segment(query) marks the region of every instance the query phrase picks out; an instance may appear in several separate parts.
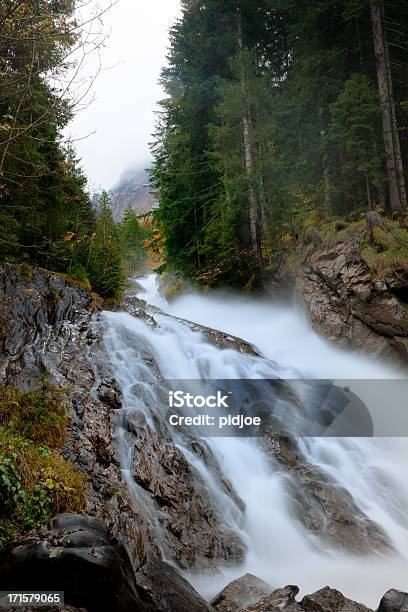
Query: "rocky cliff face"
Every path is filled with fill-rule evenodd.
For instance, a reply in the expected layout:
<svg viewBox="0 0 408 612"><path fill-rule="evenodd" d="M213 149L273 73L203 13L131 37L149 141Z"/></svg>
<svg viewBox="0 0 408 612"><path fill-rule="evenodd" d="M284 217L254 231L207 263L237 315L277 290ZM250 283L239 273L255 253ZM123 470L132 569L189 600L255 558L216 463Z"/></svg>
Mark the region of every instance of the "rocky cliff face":
<svg viewBox="0 0 408 612"><path fill-rule="evenodd" d="M375 274L366 263L359 248L359 235L351 233L337 240L322 241L317 233L317 239L312 242L303 242L298 249L298 263L284 262L277 274L278 283L294 286L296 298L305 308L315 330L332 342L342 347L351 349L360 354L388 361L406 371L408 364L408 311L406 302L408 294L408 276L404 270L394 270L382 275Z"/></svg>
<svg viewBox="0 0 408 612"><path fill-rule="evenodd" d="M149 183L149 177L146 171L131 170L123 174L118 184L111 190L112 204L112 210L115 221L122 221L125 210L130 208L139 214L147 213L156 207L157 203L152 193Z"/></svg>
<svg viewBox="0 0 408 612"><path fill-rule="evenodd" d="M114 409L120 406L120 393L107 368L98 320L99 298L76 286L72 286L58 275L41 270L33 270L25 276L12 267L0 267L0 318L3 322L1 336L0 383L25 389L32 388L39 384L35 377L47 371L51 381L66 390L64 401L70 417L68 434L62 453L88 476L87 513L102 519L125 544L134 564L140 565L149 550L158 551L147 531L144 518L135 511L120 472L119 461L115 451L115 426Z"/></svg>
<svg viewBox="0 0 408 612"><path fill-rule="evenodd" d="M213 567L216 563L241 562L246 549L237 535L223 523L219 509L213 506L207 488L177 447L176 443L164 431L156 433L147 423L141 412L122 410L121 392L113 377L103 339L103 322L97 297L76 286L70 286L61 276L41 270L34 270L24 278L14 267L0 267L0 317L3 322L1 340L3 350L0 359L0 383L21 388L31 388L39 384L35 377L47 371L51 382L66 390L64 401L70 417L69 431L63 450L63 455L88 476L87 513L102 520L125 545L135 569L141 567L148 558L161 556L160 547L183 568ZM117 431L119 424L123 429L129 446L132 450L131 467L131 487L122 473ZM140 348L141 354L153 376L160 380L161 375L153 357L136 336L132 339ZM191 440L191 452L211 462L213 458L207 446ZM236 498L227 480L219 473L220 485L242 511L242 503ZM149 317L143 309L135 309L132 314L145 319ZM223 341L238 345L239 340L221 335ZM131 491L135 486L139 494Z"/></svg>

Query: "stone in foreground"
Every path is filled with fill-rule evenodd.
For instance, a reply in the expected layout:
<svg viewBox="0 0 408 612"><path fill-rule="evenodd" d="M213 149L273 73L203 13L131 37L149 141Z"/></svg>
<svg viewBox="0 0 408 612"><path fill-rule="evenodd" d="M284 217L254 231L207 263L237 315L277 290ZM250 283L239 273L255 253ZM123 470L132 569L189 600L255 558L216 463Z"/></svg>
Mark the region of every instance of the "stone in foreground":
<svg viewBox="0 0 408 612"><path fill-rule="evenodd" d="M372 612L369 608L362 604L357 603L345 597L338 591L329 587L325 587L310 595L306 595L301 602L301 609L305 612Z"/></svg>
<svg viewBox="0 0 408 612"><path fill-rule="evenodd" d="M232 612L243 609L257 602L262 598L271 593L272 588L262 580L251 574L247 573L241 577L231 582L213 599L212 604L215 609L220 612Z"/></svg>
<svg viewBox="0 0 408 612"><path fill-rule="evenodd" d="M303 608L301 606L296 600L296 596L299 592L299 588L297 586L289 585L283 588L275 590L271 595L262 599L255 604L247 608L245 612L278 612L282 611L289 612L303 612Z"/></svg>
<svg viewBox="0 0 408 612"><path fill-rule="evenodd" d="M80 515L64 514L56 517L36 534L30 534L21 540L8 546L6 550L0 557L0 590L65 591L65 602L76 607L85 608L90 612L128 612L132 610L144 610L138 595L133 568L124 546L112 537L102 522L96 519Z"/></svg>
<svg viewBox="0 0 408 612"><path fill-rule="evenodd" d="M144 605L139 609L154 612L213 612L213 609L199 594L173 567L162 561L152 558L136 573L136 580L139 594ZM135 608L135 612L140 610Z"/></svg>
<svg viewBox="0 0 408 612"><path fill-rule="evenodd" d="M394 589L390 589L384 596L381 601L377 612L408 612L408 594Z"/></svg>

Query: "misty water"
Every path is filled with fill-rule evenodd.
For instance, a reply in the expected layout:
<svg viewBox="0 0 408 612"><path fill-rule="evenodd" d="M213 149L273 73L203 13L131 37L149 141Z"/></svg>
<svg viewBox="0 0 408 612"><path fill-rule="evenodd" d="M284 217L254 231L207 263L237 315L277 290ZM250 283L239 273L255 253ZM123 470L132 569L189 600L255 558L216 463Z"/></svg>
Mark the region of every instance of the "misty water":
<svg viewBox="0 0 408 612"><path fill-rule="evenodd" d="M249 571L276 588L296 583L304 594L327 585L340 590L347 596L375 608L384 592L390 588L405 589L408 570L408 442L402 438L310 438L302 440L301 449L307 461L317 466L352 495L357 505L371 520L380 525L392 543L395 551L387 555L355 556L329 548L292 518L286 482L290 476L280 470L274 471L256 439L214 437L206 439L223 470L246 505L244 516L220 488L207 467L178 441L179 448L205 481L216 505L223 514L225 522L237 532L247 547L246 563L238 567L220 567L215 575L186 575L189 581L207 598L214 596L227 582ZM137 336L151 352L165 379L216 379L303 378L362 379L397 379L398 375L385 365L334 348L314 333L303 313L296 306L275 303L269 300L219 292L204 294L191 292L168 302L158 293L155 276L151 274L142 279L138 296L154 307L151 312L158 324L157 328L151 327L142 319L123 313L104 313L105 338L116 377L122 389L125 406L143 412L152 425L151 409L157 398L157 380L133 340ZM253 344L262 358L214 346L198 331L194 331L173 317L178 317L237 336ZM141 505L149 503L132 483L129 473L130 452L119 430L122 443L122 469ZM387 399L380 396L370 399L381 413L387 409ZM160 543L160 526L155 525Z"/></svg>

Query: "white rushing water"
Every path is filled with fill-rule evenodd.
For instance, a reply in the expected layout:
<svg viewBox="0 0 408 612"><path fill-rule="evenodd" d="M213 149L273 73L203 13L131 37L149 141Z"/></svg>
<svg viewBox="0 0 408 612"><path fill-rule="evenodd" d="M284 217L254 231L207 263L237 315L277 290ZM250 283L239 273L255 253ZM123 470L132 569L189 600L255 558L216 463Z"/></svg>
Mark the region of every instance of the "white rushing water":
<svg viewBox="0 0 408 612"><path fill-rule="evenodd" d="M224 567L215 577L187 576L193 585L207 597L211 597L230 580L248 571L258 576L277 588L289 584L299 584L302 593L311 592L327 585L340 590L346 595L375 608L384 592L390 588L408 589L408 445L405 439L393 438L356 439L314 438L304 442L303 450L308 461L318 466L352 494L356 503L367 516L382 527L397 551L388 557L357 557L331 550L314 539L292 519L288 509L288 496L282 472L274 472L255 439L213 438L207 440L225 473L246 505L244 526L239 522L233 506L224 499L217 500L225 513L226 521L236 529L249 548L245 565L226 571ZM155 381L140 352L127 337L127 332L139 334L150 349L164 377L179 379L273 378L276 374L275 361L278 365L278 375L283 378L383 379L399 377L386 366L334 348L314 333L303 314L288 305L277 305L270 301L221 293L183 295L168 304L157 292L155 275L150 275L142 279L143 291L138 296L169 314L232 334L252 343L263 357L254 357L227 349L222 350L207 342L202 334L163 314L153 313L159 328L151 328L144 321L123 313L105 313L106 339L116 376L122 388L125 402L144 412L150 421L149 404L154 403ZM201 474L215 497L223 495L204 466L185 453ZM375 400L385 411L384 398L379 397ZM127 460L124 452L123 467L126 474Z"/></svg>

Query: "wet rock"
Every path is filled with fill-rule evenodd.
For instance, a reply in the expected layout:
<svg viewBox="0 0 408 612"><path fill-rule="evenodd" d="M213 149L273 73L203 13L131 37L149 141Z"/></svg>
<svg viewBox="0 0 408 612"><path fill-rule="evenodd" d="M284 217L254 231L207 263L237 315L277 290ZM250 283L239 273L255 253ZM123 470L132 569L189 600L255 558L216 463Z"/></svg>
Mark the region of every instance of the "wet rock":
<svg viewBox="0 0 408 612"><path fill-rule="evenodd" d="M253 605L246 608L244 612L277 612L281 611L290 612L303 612L303 609L295 599L300 589L296 586L290 585L283 588L275 590L271 595L263 598Z"/></svg>
<svg viewBox="0 0 408 612"><path fill-rule="evenodd" d="M98 397L101 401L105 403L110 407L115 410L122 408L122 396L120 388L116 381L112 378L104 378L101 382L98 388Z"/></svg>
<svg viewBox="0 0 408 612"><path fill-rule="evenodd" d="M91 304L92 300L91 295L81 288L69 286L60 276L40 270L34 270L28 280L19 276L17 268L10 266L0 266L0 320L4 323L1 335L3 348L0 364L0 381L12 383L24 388L30 387L38 373L46 370L53 374L58 364L71 358L70 344L75 342L81 335L81 326L87 326L92 314Z"/></svg>
<svg viewBox="0 0 408 612"><path fill-rule="evenodd" d="M372 612L370 609L363 605L346 598L339 591L326 587L310 595L304 597L301 602L301 609L305 612Z"/></svg>
<svg viewBox="0 0 408 612"><path fill-rule="evenodd" d="M408 336L408 327L405 310L396 298L392 296L377 298L376 302L366 305L357 305L351 309L351 314L359 319L370 328L382 335L387 337L402 336Z"/></svg>
<svg viewBox="0 0 408 612"><path fill-rule="evenodd" d="M216 610L223 612L236 612L240 610L247 612L366 612L373 612L368 608L345 597L338 591L326 587L310 595L306 595L299 603L296 598L299 592L299 587L291 585L274 590L266 595L261 591L266 587L267 592L271 590L266 584L253 576L247 575L227 586L215 599L212 603ZM245 606L241 605L247 595L255 600ZM250 584L248 592L246 588L246 584L249 579ZM377 612L389 612L386 610ZM250 589L253 583L254 588ZM258 583L260 588L257 588Z"/></svg>
<svg viewBox="0 0 408 612"><path fill-rule="evenodd" d="M260 356L256 349L249 343L237 337L227 333L200 325L191 321L165 313L160 308L148 306L145 301L138 298L129 291L120 304L120 309L136 317L141 319L151 327L156 328L158 324L152 315L147 313L147 309L152 312L160 314L169 318L174 319L187 326L193 331L200 332L211 343L220 348L231 349L254 356Z"/></svg>
<svg viewBox="0 0 408 612"><path fill-rule="evenodd" d="M297 441L289 435L276 434L273 430L264 432L261 442L268 456L276 460L275 469L280 467L287 475L286 486L292 500L291 507L292 517L298 521L311 533L331 546L359 554L364 553L380 554L385 551L392 549L392 545L383 530L366 516L358 507L349 492L330 480L328 476L307 462L305 458L298 448Z"/></svg>
<svg viewBox="0 0 408 612"><path fill-rule="evenodd" d="M153 504L152 510L158 517L166 538L162 545L166 548L166 556L175 559L182 568L191 568L214 567L219 563L232 562L236 563L244 561L245 548L238 535L224 523L221 510L215 506L207 488L199 473L194 469L172 440L156 433L149 426L141 413L133 412L126 416L126 426L130 436L127 441L133 448L131 464L131 472L135 482L147 493ZM225 488L225 494L232 497L229 490ZM225 484L220 480L221 487Z"/></svg>
<svg viewBox="0 0 408 612"><path fill-rule="evenodd" d="M85 407L79 394L75 394L73 397L73 401L72 399L74 409L78 417L81 419L83 418L85 410Z"/></svg>
<svg viewBox="0 0 408 612"><path fill-rule="evenodd" d="M391 589L384 595L376 612L408 612L408 593L403 592L393 589Z"/></svg>
<svg viewBox="0 0 408 612"><path fill-rule="evenodd" d="M256 349L249 343L237 337L227 333L200 325L181 318L172 316L172 317L188 327L193 331L201 332L205 338L211 343L221 348L234 350L254 356L260 356Z"/></svg>
<svg viewBox="0 0 408 612"><path fill-rule="evenodd" d="M147 555L159 555L153 532L143 509L134 504L119 466L120 461L115 443L116 415L114 408L119 407L120 399L119 390L112 374L103 341L103 321L94 308L98 302L93 295L79 287L70 286L61 276L34 268L29 278L22 277L15 266L0 266L0 348L0 383L28 389L39 384L36 377L47 370L49 381L68 391L61 396L70 417L67 437L62 450L63 455L88 476L86 512L101 519L124 544L136 569L144 562ZM102 381L101 399L93 392L96 377Z"/></svg>
<svg viewBox="0 0 408 612"><path fill-rule="evenodd" d="M156 329L157 323L153 317L146 312L147 308L147 304L144 300L140 299L128 291L124 296L123 300L119 303L119 309L137 318L141 319L151 327Z"/></svg>
<svg viewBox="0 0 408 612"><path fill-rule="evenodd" d="M245 608L257 602L262 598L271 593L272 589L268 584L251 574L248 573L230 583L211 601L212 606L219 612L234 612Z"/></svg>
<svg viewBox="0 0 408 612"><path fill-rule="evenodd" d="M151 559L148 563L144 565L136 575L136 581L139 593L142 600L143 610L147 610L153 612L211 612L213 609L187 581L171 566L157 559Z"/></svg>
<svg viewBox="0 0 408 612"><path fill-rule="evenodd" d="M10 545L0 557L0 581L2 590L64 590L67 604L86 609L90 612L128 612L133 609L143 610L137 589L133 568L126 550L101 522L95 519L80 515L58 515L47 526L15 543Z"/></svg>
<svg viewBox="0 0 408 612"><path fill-rule="evenodd" d="M280 272L281 278L289 274L294 281L297 298L305 307L309 315L312 326L319 332L338 345L351 348L355 351L371 357L386 359L404 368L408 367L408 355L402 342L393 338L408 338L408 322L404 306L396 295L408 287L408 279L400 275L384 280L374 280L367 266L357 251L355 240L351 238L334 244L315 247L307 253L305 262L297 266L295 270L282 266Z"/></svg>

